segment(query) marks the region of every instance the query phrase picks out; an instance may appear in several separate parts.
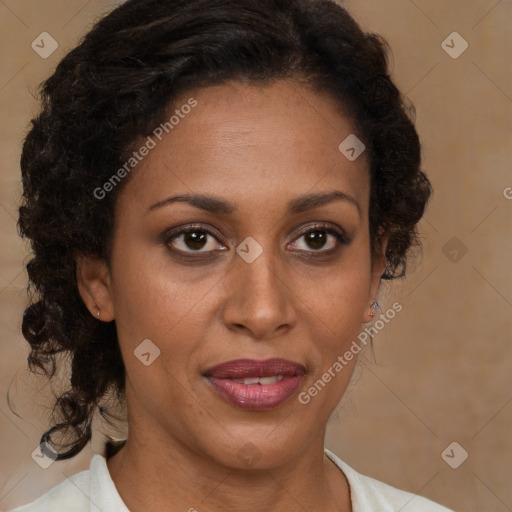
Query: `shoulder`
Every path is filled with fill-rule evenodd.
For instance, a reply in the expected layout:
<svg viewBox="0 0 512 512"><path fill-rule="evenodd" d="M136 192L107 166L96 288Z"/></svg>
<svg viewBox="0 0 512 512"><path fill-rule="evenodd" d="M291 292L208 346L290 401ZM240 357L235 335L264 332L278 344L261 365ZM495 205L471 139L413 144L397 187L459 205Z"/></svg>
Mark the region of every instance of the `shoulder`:
<svg viewBox="0 0 512 512"><path fill-rule="evenodd" d="M90 481L90 470L86 470L69 477L65 480L31 503L22 506L11 510L10 512L31 512L56 511L65 510L68 512L88 512L90 505L89 497Z"/></svg>
<svg viewBox="0 0 512 512"><path fill-rule="evenodd" d="M404 512L453 512L453 511L421 496L397 489L389 485L359 473L352 468L329 450L325 449L326 454L344 473L349 483L353 508L353 512L373 511L384 512L394 512L397 510Z"/></svg>
<svg viewBox="0 0 512 512"><path fill-rule="evenodd" d="M105 457L96 453L92 458L89 469L69 477L64 481L33 502L10 511L11 512L58 512L62 511L71 512L129 512L119 495L109 473Z"/></svg>

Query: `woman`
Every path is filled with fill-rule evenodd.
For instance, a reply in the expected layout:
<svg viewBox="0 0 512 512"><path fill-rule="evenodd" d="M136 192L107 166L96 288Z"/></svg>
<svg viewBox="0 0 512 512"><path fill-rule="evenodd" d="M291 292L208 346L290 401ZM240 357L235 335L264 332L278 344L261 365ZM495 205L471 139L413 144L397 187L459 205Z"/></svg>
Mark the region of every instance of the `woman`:
<svg viewBox="0 0 512 512"><path fill-rule="evenodd" d="M71 387L55 404L61 420L41 437L41 457L64 459L77 455L90 439L94 411L108 418L107 398L126 404L129 432L126 442L110 444L106 453L93 456L90 470L77 474L19 511L222 511L447 511L442 506L363 476L323 447L327 421L347 388L358 357L339 357L360 352L360 326L373 321L380 280L405 276L407 252L417 243L416 228L430 195L430 184L420 169L420 143L400 94L388 75L384 40L363 32L345 10L330 0L129 0L98 23L80 45L66 56L43 88L43 108L26 139L21 162L25 195L19 219L21 234L31 240L35 254L27 269L37 295L24 314L23 333L31 345L30 364L54 375L56 354L66 350L72 357Z"/></svg>

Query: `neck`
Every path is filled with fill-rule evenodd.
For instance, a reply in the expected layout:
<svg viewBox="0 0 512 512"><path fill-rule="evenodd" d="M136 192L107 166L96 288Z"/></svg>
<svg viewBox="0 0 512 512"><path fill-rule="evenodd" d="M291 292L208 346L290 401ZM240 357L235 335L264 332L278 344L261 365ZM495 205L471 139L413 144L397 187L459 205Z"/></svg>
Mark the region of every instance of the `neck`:
<svg viewBox="0 0 512 512"><path fill-rule="evenodd" d="M141 512L149 509L170 512L196 511L223 512L250 510L254 512L300 511L351 512L349 486L342 472L324 455L323 448L324 435L320 436L299 453L280 465L261 469L243 469L229 468L210 458L205 457L176 440L163 444L161 439L153 435L149 436L139 435L137 429L131 429L129 439L124 447L107 461L109 471L119 493L131 512Z"/></svg>

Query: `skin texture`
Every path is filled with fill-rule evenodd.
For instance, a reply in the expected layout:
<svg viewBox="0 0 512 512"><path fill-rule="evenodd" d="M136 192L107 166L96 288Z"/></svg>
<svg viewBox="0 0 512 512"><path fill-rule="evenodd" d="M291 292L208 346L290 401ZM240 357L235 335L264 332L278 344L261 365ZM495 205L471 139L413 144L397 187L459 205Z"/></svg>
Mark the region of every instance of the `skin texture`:
<svg viewBox="0 0 512 512"><path fill-rule="evenodd" d="M326 423L346 389L356 361L356 357L306 406L295 397L271 411L246 411L230 405L213 392L202 373L215 364L238 358L266 359L279 356L305 365L307 372L297 394L311 386L353 342L365 322L370 322L370 303L376 295L384 265L383 257L371 258L368 219L369 188L368 163L364 154L352 163L341 154L337 145L355 130L334 99L290 79L263 87L234 82L187 93L172 108L177 108L193 96L199 104L136 167L118 198L110 270L103 261L90 257L79 258L78 279L81 295L92 314L107 322L115 319L125 366L129 435L126 446L107 463L119 493L132 512L151 510L182 511L195 507L199 511L351 511L349 487L342 472L323 454ZM151 206L174 194L211 194L235 205L235 213L212 214L180 201L150 210ZM351 196L359 206L344 198L301 213L287 214L287 203L301 195L335 190ZM192 224L213 229L219 236L209 236L198 257L183 235L166 242L165 232ZM328 232L325 246L310 244L302 229L322 222L345 231L351 241L344 245ZM132 353L144 339L150 339L162 352L150 366L145 366ZM252 264L243 260L234 249L250 235L264 250ZM237 455L249 441L261 457L251 468Z"/></svg>

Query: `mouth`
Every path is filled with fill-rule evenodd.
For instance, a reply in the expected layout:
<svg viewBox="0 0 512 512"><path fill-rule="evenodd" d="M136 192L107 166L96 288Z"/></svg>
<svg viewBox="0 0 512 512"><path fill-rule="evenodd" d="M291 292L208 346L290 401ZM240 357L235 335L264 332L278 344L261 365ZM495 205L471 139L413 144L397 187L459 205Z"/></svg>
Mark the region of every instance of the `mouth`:
<svg viewBox="0 0 512 512"><path fill-rule="evenodd" d="M283 359L274 358L262 361L247 359L232 360L215 366L207 370L203 375L209 383L211 388L216 394L235 407L246 410L259 411L274 409L290 399L298 389L306 371L304 365Z"/></svg>

